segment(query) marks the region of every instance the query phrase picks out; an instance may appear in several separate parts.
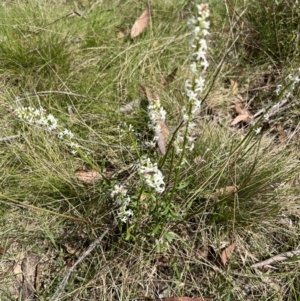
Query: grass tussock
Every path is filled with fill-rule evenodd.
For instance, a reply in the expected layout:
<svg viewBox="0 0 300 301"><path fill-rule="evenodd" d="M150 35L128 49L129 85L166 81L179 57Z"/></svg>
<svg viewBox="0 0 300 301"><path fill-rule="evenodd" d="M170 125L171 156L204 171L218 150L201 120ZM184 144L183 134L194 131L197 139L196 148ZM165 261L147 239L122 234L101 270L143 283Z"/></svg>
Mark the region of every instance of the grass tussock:
<svg viewBox="0 0 300 301"><path fill-rule="evenodd" d="M130 39L130 28L145 9L145 3L134 1L29 1L3 2L0 6L0 129L0 168L0 225L0 295L3 300L26 299L26 276L25 259L35 254L39 259L32 293L37 300L54 300L67 272L102 233L108 228L109 232L91 253L83 258L67 280L57 300L152 300L180 296L204 298L208 300L299 300L298 250L299 246L299 188L298 127L299 55L298 30L299 8L291 1L283 0L272 3L251 1L208 1L208 8L192 1L152 1L148 3L151 15L146 29L134 39ZM256 263L288 251L296 251L296 255L260 268L250 267ZM235 108L238 101L250 116L232 127L231 122L239 113ZM232 253L225 253L233 244Z"/></svg>

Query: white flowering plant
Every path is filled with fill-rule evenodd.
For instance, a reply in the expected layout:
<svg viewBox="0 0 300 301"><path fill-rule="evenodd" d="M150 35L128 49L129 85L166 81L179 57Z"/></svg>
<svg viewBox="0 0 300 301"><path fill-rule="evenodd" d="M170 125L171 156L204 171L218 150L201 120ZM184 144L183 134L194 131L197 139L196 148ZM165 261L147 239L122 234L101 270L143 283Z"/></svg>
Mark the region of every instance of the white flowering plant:
<svg viewBox="0 0 300 301"><path fill-rule="evenodd" d="M190 58L190 70L192 77L191 79L187 79L185 83L185 91L188 101L187 105L182 108L184 130L180 130L174 143L177 153L181 154L180 163L184 160L184 156L185 150L192 151L194 147L195 138L192 134L196 125L194 121L201 109L201 97L203 97L203 92L205 85L205 75L209 64L207 58L207 43L206 39L209 34L209 28L210 24L208 19L209 17L209 9L207 4L199 4L197 7L197 17L192 17L187 21L192 33L189 46L191 51Z"/></svg>
<svg viewBox="0 0 300 301"><path fill-rule="evenodd" d="M278 272L272 275L272 283L266 280L266 274L253 273L252 264L270 255L299 249L299 96L299 1L206 1L195 0L147 1L148 7L141 1L80 1L83 15L73 10L71 1L29 1L2 1L0 35L0 68L1 72L0 115L1 214L2 262L11 262L13 254L48 254L49 265L41 265L40 281L45 289L35 291L36 299L55 299L54 291L64 282L64 274L73 273L58 299L87 300L100 298L127 300L144 296L149 299L186 299L247 300L259 296L263 299L297 300L298 262L274 263ZM237 111L233 104L238 98L253 120L229 126ZM130 40L128 31L136 19L148 24L142 34ZM15 273L3 277L4 298L20 299L9 286ZM218 265L220 256L226 263L226 278ZM288 10L292 5L295 11L289 15ZM92 253L89 243L96 248ZM103 240L96 239L105 233Z"/></svg>
<svg viewBox="0 0 300 301"><path fill-rule="evenodd" d="M54 133L58 138L65 141L69 146L73 155L77 154L80 147L78 143L74 142L74 135L69 129L65 128L59 124L58 119L51 114L47 114L45 109L41 107L40 108L36 108L29 106L23 106L15 108L15 113L18 118L28 124L28 125L37 126L50 133Z"/></svg>

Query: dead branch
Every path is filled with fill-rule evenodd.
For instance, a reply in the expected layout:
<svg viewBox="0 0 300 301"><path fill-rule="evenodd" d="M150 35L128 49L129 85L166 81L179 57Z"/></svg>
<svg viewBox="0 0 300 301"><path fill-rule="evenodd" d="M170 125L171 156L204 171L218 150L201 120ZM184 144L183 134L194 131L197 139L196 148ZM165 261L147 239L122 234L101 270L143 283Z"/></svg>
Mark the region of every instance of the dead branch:
<svg viewBox="0 0 300 301"><path fill-rule="evenodd" d="M102 240L107 233L109 232L109 228L107 228L102 235L91 244L83 253L78 259L73 266L69 269L64 277L61 282L59 286L50 300L51 301L57 301L61 299L61 295L63 294L65 287L72 272L75 270L76 266L80 264L93 250Z"/></svg>
<svg viewBox="0 0 300 301"><path fill-rule="evenodd" d="M269 110L266 115L267 115L269 119L281 111L283 111L291 107L292 105L292 104L285 106L289 99L287 98L283 98L282 100L272 106ZM254 119L262 115L267 110L264 108L258 111L258 112L253 115Z"/></svg>
<svg viewBox="0 0 300 301"><path fill-rule="evenodd" d="M21 135L18 134L18 135L9 136L5 137L1 137L0 140L0 142L4 142L12 140L20 137Z"/></svg>
<svg viewBox="0 0 300 301"><path fill-rule="evenodd" d="M275 256L261 262L251 265L252 268L259 267L261 267L272 264L272 263L280 261L283 261L294 256L300 255L300 249L297 249L297 250L284 253L279 254Z"/></svg>

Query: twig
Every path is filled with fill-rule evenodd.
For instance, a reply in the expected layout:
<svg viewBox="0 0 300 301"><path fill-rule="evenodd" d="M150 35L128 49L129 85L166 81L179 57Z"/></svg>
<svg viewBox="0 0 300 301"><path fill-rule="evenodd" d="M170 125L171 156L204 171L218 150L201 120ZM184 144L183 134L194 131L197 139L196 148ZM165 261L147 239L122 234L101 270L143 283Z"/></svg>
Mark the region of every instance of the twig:
<svg viewBox="0 0 300 301"><path fill-rule="evenodd" d="M18 138L22 135L19 134L17 135L9 136L0 138L0 142L4 142Z"/></svg>
<svg viewBox="0 0 300 301"><path fill-rule="evenodd" d="M290 107L292 105L289 105L285 107L284 106L288 101L290 99L286 98L283 98L282 100L272 106L267 113L267 115L269 118L281 111L282 111ZM264 108L260 110L252 117L256 118L263 114L266 110L265 108Z"/></svg>
<svg viewBox="0 0 300 301"><path fill-rule="evenodd" d="M261 267L272 264L272 263L280 261L283 261L291 257L295 256L300 255L300 249L297 249L297 250L284 253L279 254L275 256L261 262L251 265L252 268L259 267Z"/></svg>
<svg viewBox="0 0 300 301"><path fill-rule="evenodd" d="M31 32L24 37L27 38L31 36L31 34L37 34L41 31L45 29L47 27L67 18L72 17L76 15L85 19L87 19L82 15L80 14L76 11L71 11L73 12L69 13L66 15L57 19L52 22L47 24L43 27L33 31L28 31Z"/></svg>
<svg viewBox="0 0 300 301"><path fill-rule="evenodd" d="M63 293L66 285L71 274L73 272L77 265L81 263L93 250L102 240L107 233L109 232L109 228L107 228L102 235L91 244L83 253L78 259L75 263L67 272L56 291L50 300L51 301L58 301Z"/></svg>
<svg viewBox="0 0 300 301"><path fill-rule="evenodd" d="M21 94L21 95L16 97L17 100L27 99L25 98L27 97L41 95L58 94L72 96L76 97L80 97L88 99L97 100L96 98L92 98L86 95L79 94L67 91L40 91L38 92L34 92Z"/></svg>

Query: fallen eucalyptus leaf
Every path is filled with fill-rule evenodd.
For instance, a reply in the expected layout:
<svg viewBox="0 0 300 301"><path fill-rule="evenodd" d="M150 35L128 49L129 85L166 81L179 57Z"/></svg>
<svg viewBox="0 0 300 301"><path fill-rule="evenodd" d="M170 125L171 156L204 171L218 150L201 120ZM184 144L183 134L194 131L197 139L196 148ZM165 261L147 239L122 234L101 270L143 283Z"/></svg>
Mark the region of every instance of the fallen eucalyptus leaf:
<svg viewBox="0 0 300 301"><path fill-rule="evenodd" d="M139 35L144 31L148 24L150 17L150 9L148 6L141 15L135 22L131 30L131 38L133 39Z"/></svg>
<svg viewBox="0 0 300 301"><path fill-rule="evenodd" d="M167 301L210 301L213 299L211 298L198 298L182 297L175 297L173 298L165 298L162 300Z"/></svg>
<svg viewBox="0 0 300 301"><path fill-rule="evenodd" d="M221 254L221 261L224 266L225 266L228 260L232 255L236 247L236 242L233 242L233 243L224 249Z"/></svg>
<svg viewBox="0 0 300 301"><path fill-rule="evenodd" d="M87 171L83 170L79 170L75 172L75 175L78 180L85 183L89 183L88 184L96 182L98 180L102 179L101 175L96 171L92 170Z"/></svg>
<svg viewBox="0 0 300 301"><path fill-rule="evenodd" d="M240 102L236 102L238 103L235 103L235 109L236 111L239 115L231 122L231 126L233 126L237 124L242 121L243 122L248 124L249 123L250 123L252 119L253 121L253 117L248 110L244 108L242 104Z"/></svg>
<svg viewBox="0 0 300 301"><path fill-rule="evenodd" d="M165 155L166 153L166 145L169 135L169 131L168 127L165 122L166 121L161 120L157 122L160 127L160 132L155 134L160 138L158 138L157 143L159 149L162 155Z"/></svg>

